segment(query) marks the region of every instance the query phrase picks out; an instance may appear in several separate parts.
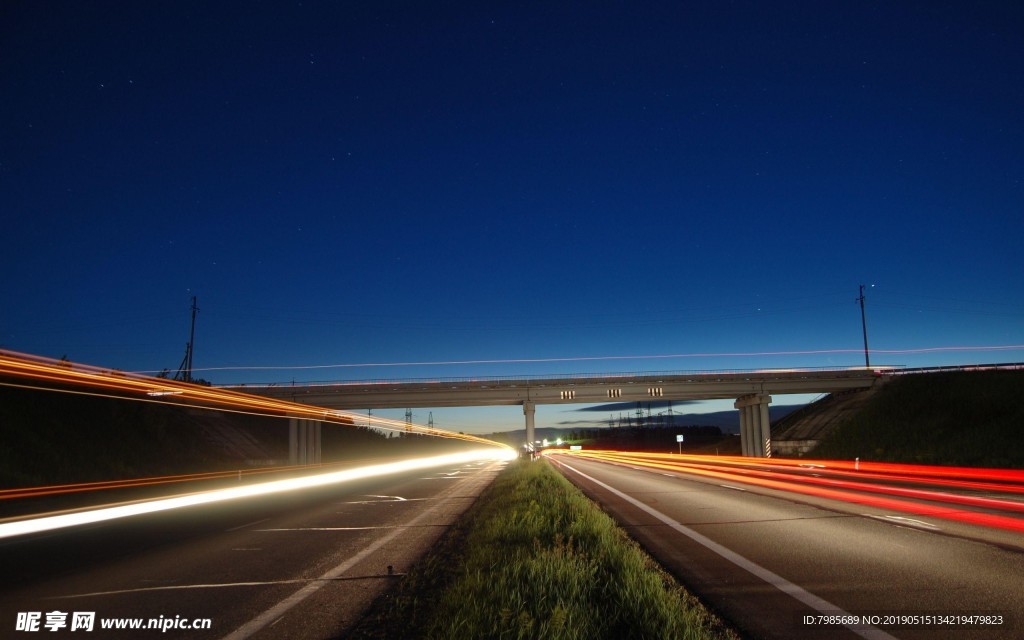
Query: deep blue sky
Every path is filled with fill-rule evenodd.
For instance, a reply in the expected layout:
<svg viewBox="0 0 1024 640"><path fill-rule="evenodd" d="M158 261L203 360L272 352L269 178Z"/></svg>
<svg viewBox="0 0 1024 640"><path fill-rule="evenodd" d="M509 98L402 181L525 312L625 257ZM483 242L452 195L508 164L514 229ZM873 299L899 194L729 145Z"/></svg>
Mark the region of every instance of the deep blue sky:
<svg viewBox="0 0 1024 640"><path fill-rule="evenodd" d="M869 336L873 350L1024 345L1024 115L1024 4L1017 2L871 2L461 3L5 2L0 9L0 202L2 213L0 347L130 370L177 369L188 337L190 298L198 295L196 368L843 350L836 354L196 372L215 382L389 378L863 364L857 285L866 283ZM915 365L1024 360L1020 350L875 354L872 363ZM567 415L549 407L538 423L550 424ZM493 420L521 424L514 407Z"/></svg>

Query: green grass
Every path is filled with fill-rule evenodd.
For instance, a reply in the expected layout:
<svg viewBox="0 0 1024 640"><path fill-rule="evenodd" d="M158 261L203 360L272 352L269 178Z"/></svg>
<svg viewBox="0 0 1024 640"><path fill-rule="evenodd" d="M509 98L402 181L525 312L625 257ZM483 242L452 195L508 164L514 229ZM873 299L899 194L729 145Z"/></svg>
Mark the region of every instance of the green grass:
<svg viewBox="0 0 1024 640"><path fill-rule="evenodd" d="M858 414L832 432L813 453L814 458L853 459L945 465L1012 468L1024 468L1024 440L1019 435L1024 419L1024 371L981 371L938 373L898 377L886 383Z"/></svg>
<svg viewBox="0 0 1024 640"><path fill-rule="evenodd" d="M623 638L730 638L735 637L665 573L605 514L547 463L521 461L505 470L440 545L415 567L373 617L352 635L359 637L494 638L618 639Z"/></svg>

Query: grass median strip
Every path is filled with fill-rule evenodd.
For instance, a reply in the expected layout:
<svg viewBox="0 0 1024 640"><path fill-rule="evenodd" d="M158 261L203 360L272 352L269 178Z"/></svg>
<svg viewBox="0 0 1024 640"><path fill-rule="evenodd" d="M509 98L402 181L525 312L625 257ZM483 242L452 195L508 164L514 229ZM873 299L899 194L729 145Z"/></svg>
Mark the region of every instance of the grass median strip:
<svg viewBox="0 0 1024 640"><path fill-rule="evenodd" d="M730 631L664 572L602 511L544 461L510 464L459 522L352 633L350 637L501 638L736 638Z"/></svg>

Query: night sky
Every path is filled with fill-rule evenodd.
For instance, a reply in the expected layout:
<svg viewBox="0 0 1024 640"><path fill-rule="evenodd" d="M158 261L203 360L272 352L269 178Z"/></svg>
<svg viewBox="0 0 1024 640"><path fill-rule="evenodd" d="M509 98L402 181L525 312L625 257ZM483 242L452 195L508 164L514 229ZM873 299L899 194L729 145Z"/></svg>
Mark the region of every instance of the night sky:
<svg viewBox="0 0 1024 640"><path fill-rule="evenodd" d="M1024 3L1018 2L306 2L5 2L0 7L0 202L2 217L0 348L137 371L177 370L188 339L191 296L198 296L194 373L215 383L863 365L859 285L864 284L872 364L918 365L1024 361ZM437 426L473 431L522 426L522 412L513 407L483 411L434 410ZM537 426L603 417L542 406ZM552 359L556 361L307 368L312 366Z"/></svg>

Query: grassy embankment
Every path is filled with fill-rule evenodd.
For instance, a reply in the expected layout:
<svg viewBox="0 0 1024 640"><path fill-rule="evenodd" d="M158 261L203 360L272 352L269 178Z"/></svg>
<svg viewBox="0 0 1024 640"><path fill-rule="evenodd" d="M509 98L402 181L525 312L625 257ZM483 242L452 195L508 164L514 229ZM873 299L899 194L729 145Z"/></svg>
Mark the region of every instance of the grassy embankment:
<svg viewBox="0 0 1024 640"><path fill-rule="evenodd" d="M428 554L350 635L360 638L422 637L433 638L617 638L732 638L736 637L666 574L602 511L546 463L520 461L505 470L434 550Z"/></svg>
<svg viewBox="0 0 1024 640"><path fill-rule="evenodd" d="M1024 468L1024 441L1020 436L1020 428L1024 421L1024 371L974 371L901 376L887 382L859 413L833 431L812 453L813 458L852 459L944 465L1009 468Z"/></svg>

